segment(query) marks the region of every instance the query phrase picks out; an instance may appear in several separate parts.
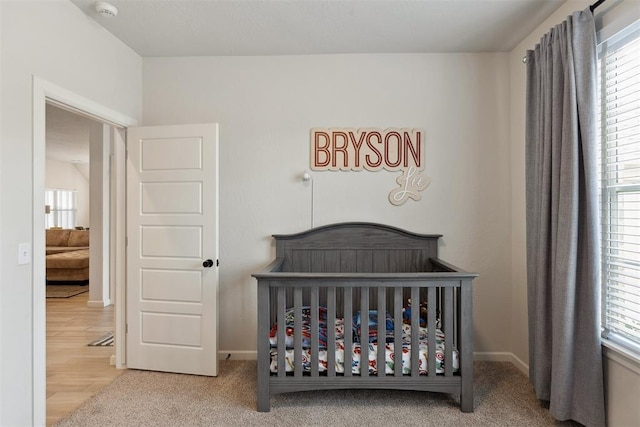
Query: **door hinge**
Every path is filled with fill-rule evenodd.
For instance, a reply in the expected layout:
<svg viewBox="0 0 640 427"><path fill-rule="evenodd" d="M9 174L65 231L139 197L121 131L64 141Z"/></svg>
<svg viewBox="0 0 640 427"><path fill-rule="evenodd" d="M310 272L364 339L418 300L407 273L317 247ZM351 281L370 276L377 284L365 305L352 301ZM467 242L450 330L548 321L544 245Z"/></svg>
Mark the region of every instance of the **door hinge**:
<svg viewBox="0 0 640 427"><path fill-rule="evenodd" d="M128 333L128 324L126 324L125 327L125 333Z"/></svg>

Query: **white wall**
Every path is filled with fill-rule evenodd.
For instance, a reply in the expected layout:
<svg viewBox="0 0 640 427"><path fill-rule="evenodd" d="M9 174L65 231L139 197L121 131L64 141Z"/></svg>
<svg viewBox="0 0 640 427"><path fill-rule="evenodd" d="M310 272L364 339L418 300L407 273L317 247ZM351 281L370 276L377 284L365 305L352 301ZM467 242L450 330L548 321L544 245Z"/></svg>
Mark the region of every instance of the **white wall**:
<svg viewBox="0 0 640 427"><path fill-rule="evenodd" d="M442 258L481 275L474 288L476 352L503 352L510 348L509 336L496 327L510 323L510 204L508 127L509 113L507 54L417 54L413 55L346 55L270 57L144 58L143 123L147 125L213 122L220 123L220 350L225 352L256 351L256 282L250 275L269 263L273 255L271 234L298 232L310 227L310 189L301 182L301 175L309 166L309 134L312 127L420 127L426 130L426 173L432 183L422 194L422 200L395 207L386 200L399 173L379 172L314 172L316 225L352 220L381 222L418 232L444 234L440 247Z"/></svg>
<svg viewBox="0 0 640 427"><path fill-rule="evenodd" d="M90 230L89 298L88 307L104 307L111 304L109 287L110 283L110 231L109 224L110 202L110 180L109 169L111 137L111 126L93 121L90 126L90 175L91 201L90 212L93 225Z"/></svg>
<svg viewBox="0 0 640 427"><path fill-rule="evenodd" d="M32 75L37 76L135 119L141 115L141 58L127 47L66 0L32 1L3 1L0 25L2 61L0 67L2 102L2 125L0 147L0 192L2 196L0 232L0 257L2 264L0 271L0 373L0 399L2 406L0 425L29 425L33 424L32 365L32 288L44 283L32 283L31 265L17 266L17 247L20 242L32 242L32 104Z"/></svg>
<svg viewBox="0 0 640 427"><path fill-rule="evenodd" d="M46 171L45 184L46 188L58 189L77 190L77 204L76 225L86 227L90 227L89 213L90 197L89 182L77 168L71 162L64 162L59 160L46 158Z"/></svg>
<svg viewBox="0 0 640 427"><path fill-rule="evenodd" d="M526 66L521 62L527 49L533 49L543 35L573 12L584 9L591 4L592 0L568 1L516 47L509 55L510 77L510 133L511 163L512 259L511 280L513 288L512 327L510 339L513 353L528 365L529 361L528 348L526 277L525 170L525 116L526 88ZM637 409L638 397L640 390L640 364L613 350L607 350L603 361L605 370L605 383L607 406L607 424L611 426L619 426L640 425L640 413ZM600 15L615 3L622 2L612 2L596 10L596 16ZM626 1L627 5L634 5L635 9L640 10L638 3Z"/></svg>

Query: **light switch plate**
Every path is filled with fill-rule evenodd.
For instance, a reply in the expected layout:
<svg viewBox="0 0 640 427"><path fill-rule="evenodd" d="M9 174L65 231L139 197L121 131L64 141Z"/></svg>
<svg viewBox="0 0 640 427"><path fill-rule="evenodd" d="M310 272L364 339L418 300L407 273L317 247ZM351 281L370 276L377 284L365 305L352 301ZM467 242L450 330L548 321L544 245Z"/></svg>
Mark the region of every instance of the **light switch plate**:
<svg viewBox="0 0 640 427"><path fill-rule="evenodd" d="M18 265L22 265L29 264L31 261L31 244L29 243L21 243L18 247Z"/></svg>

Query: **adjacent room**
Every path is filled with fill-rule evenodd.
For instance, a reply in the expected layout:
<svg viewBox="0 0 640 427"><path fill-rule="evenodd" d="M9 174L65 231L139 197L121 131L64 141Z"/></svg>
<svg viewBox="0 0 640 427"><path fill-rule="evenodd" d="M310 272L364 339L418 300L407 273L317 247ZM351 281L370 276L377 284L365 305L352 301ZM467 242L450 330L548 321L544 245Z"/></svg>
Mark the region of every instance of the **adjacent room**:
<svg viewBox="0 0 640 427"><path fill-rule="evenodd" d="M47 424L51 424L70 412L123 372L111 365L114 324L114 307L109 300L94 299L100 292L104 278L101 274L91 274L90 235L92 193L96 199L94 203L100 205L102 178L94 173L92 186L90 169L91 155L100 159L99 150L91 149L91 125L102 126L93 120L49 104L46 107L45 221L46 265L46 300L47 372ZM94 254L94 272L102 270L102 263L108 267L108 257L101 259ZM100 229L103 218L94 208L93 219ZM98 251L102 245L100 233L93 233ZM103 141L93 138L94 145L101 146ZM69 378L75 378L74 384L70 384Z"/></svg>
<svg viewBox="0 0 640 427"><path fill-rule="evenodd" d="M228 0L109 0L2 0L0 6L0 425L341 425L352 419L371 426L396 422L426 426L436 419L450 425L640 425L640 317L639 232L640 4L633 0L382 0ZM107 345L87 345L111 334ZM52 298L67 285L68 297Z"/></svg>

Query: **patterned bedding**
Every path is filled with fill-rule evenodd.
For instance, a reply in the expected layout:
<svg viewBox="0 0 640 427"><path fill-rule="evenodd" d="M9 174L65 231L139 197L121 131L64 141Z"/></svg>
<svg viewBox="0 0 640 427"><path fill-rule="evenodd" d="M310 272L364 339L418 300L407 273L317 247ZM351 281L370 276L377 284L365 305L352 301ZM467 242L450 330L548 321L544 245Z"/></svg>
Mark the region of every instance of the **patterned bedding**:
<svg viewBox="0 0 640 427"><path fill-rule="evenodd" d="M310 372L313 361L310 349L311 330L310 311L309 307L302 307L302 365L304 372ZM378 341L377 332L377 313L374 309L369 314L369 332L367 341L369 346L369 375L376 375L378 371L377 360ZM285 314L285 321L286 325L285 338L286 351L285 356L286 372L294 372L294 321L293 309L289 309ZM325 307L319 307L319 352L317 361L320 372L325 372L327 368L327 315ZM393 341L394 321L388 314L385 320L386 325L385 350L385 374L393 374L395 369L395 345ZM360 312L353 317L352 363L351 370L353 374L359 375L361 371L361 331ZM336 318L334 327L336 332L335 353L335 367L336 373L345 373L344 358L344 319ZM403 374L411 374L411 326L403 323L402 328L402 363L401 368ZM427 374L428 341L427 328L420 326L419 347L419 372L422 376ZM436 374L444 374L444 333L438 328L436 332ZM271 330L269 341L272 347L270 351L271 360L270 369L272 373L276 373L278 369L277 362L277 333L278 327L276 323ZM458 351L454 348L452 360L454 373L459 369Z"/></svg>

